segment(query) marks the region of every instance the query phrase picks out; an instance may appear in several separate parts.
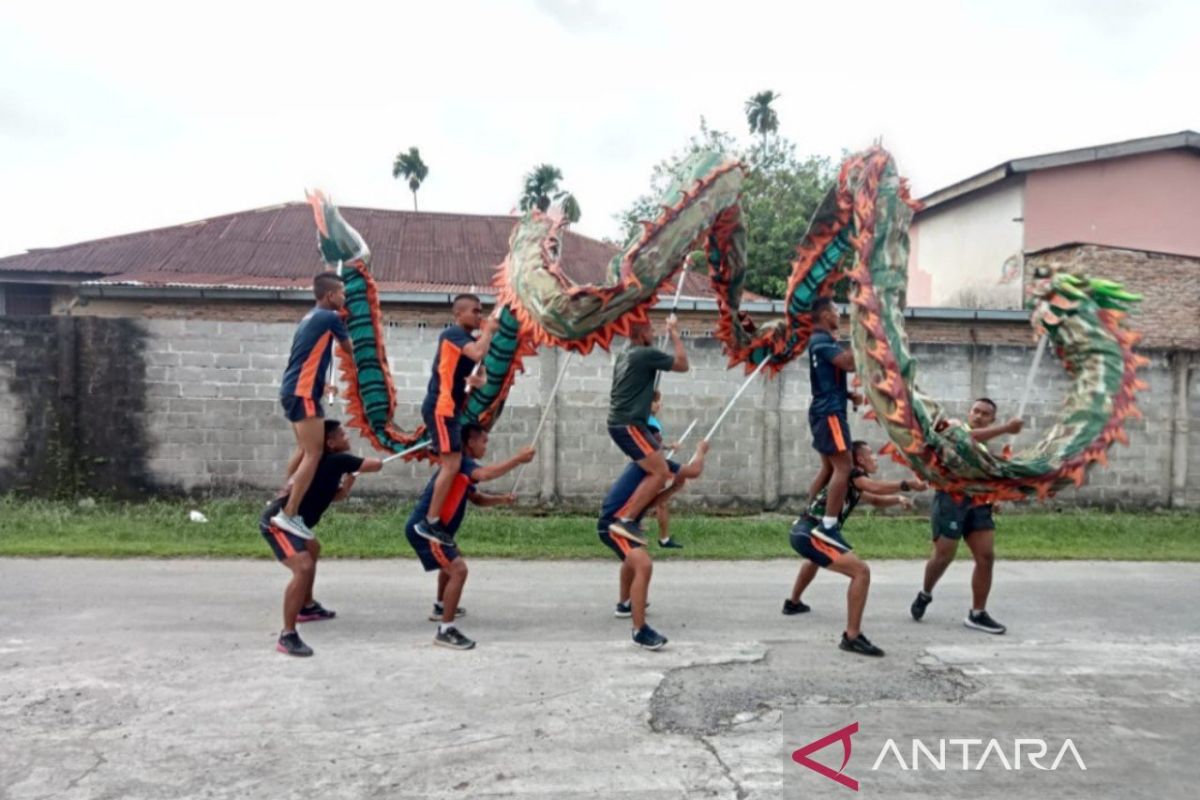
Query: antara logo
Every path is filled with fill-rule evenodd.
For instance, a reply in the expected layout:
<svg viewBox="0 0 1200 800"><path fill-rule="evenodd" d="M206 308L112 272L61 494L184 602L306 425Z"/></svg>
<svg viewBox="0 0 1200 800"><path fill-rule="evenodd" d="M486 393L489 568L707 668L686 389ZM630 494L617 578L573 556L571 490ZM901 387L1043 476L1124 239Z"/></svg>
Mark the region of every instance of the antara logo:
<svg viewBox="0 0 1200 800"><path fill-rule="evenodd" d="M995 738L986 740L974 738L935 739L937 754L920 739L911 739L911 761L906 763L898 745L894 739L887 739L871 769L876 772L890 755L902 770L921 770L920 761L922 754L930 769L937 771L947 771L947 749L958 748L961 755L961 771L981 771L990 763L1006 771L1022 770L1022 754L1033 768L1045 771L1056 771L1069 753L1079 770L1088 769L1070 737L1064 740L1050 766L1045 766L1042 762L1048 755L1050 747L1046 740L1038 738L1020 738L1013 741L1011 748L1012 760L1007 757L1005 747ZM971 746L980 746L978 760L972 761ZM955 768L955 762L951 760L949 769Z"/></svg>
<svg viewBox="0 0 1200 800"><path fill-rule="evenodd" d="M1066 738L1048 767L1043 763L1050 752L1050 744L1041 738L1018 738L1007 748L997 739L960 738L936 739L932 747L920 739L911 739L911 759L907 762L895 739L888 738L882 747L870 770L877 771L888 766L889 759L905 771L926 769L944 772L953 769L968 771L983 771L987 765L1009 771L1022 769L1023 760L1036 770L1055 771L1070 757L1079 770L1088 770L1072 739ZM844 772L852 753L852 736L860 730L857 721L841 729L801 747L792 753L793 761L854 791L859 791L859 782ZM808 757L839 740L842 744L843 758L837 771ZM978 757L972 758L972 748L977 746ZM957 747L958 758L952 758Z"/></svg>
<svg viewBox="0 0 1200 800"><path fill-rule="evenodd" d="M822 738L814 741L792 753L793 761L830 779L854 791L860 790L858 781L842 773L851 758L851 736L859 730L859 722L854 722L849 725ZM825 765L808 758L809 755L824 748L835 741L841 741L843 746L843 758L841 766L836 772Z"/></svg>

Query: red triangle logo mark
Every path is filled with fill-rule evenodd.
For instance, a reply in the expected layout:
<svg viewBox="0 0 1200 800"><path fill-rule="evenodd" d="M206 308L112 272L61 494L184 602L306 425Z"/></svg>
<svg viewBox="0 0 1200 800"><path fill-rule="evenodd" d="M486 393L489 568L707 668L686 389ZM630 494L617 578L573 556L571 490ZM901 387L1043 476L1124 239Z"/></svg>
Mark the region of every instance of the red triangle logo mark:
<svg viewBox="0 0 1200 800"><path fill-rule="evenodd" d="M843 728L795 750L792 754L793 761L856 792L860 789L858 781L842 773L851 758L851 736L859 731L859 724L855 722ZM819 762L812 760L808 756L837 741L841 741L843 746L843 762L837 771Z"/></svg>

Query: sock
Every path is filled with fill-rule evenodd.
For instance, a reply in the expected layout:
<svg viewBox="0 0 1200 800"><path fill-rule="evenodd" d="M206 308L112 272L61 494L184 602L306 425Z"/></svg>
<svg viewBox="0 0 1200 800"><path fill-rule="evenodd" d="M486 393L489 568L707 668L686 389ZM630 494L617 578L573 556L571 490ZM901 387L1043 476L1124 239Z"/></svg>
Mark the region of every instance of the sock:
<svg viewBox="0 0 1200 800"><path fill-rule="evenodd" d="M438 634L445 634L449 630L454 627L453 623L447 623L443 622L439 623L438 630Z"/></svg>
<svg viewBox="0 0 1200 800"><path fill-rule="evenodd" d="M296 630L294 629L289 629L281 631L280 638L288 635L292 635L296 634Z"/></svg>
<svg viewBox="0 0 1200 800"><path fill-rule="evenodd" d="M837 524L837 517L825 516L822 519L822 525L827 529L834 528Z"/></svg>
<svg viewBox="0 0 1200 800"><path fill-rule="evenodd" d="M922 589L919 593L924 599L928 600L932 600L932 596L931 592L927 592Z"/></svg>
<svg viewBox="0 0 1200 800"><path fill-rule="evenodd" d="M425 521L427 525L432 526L438 523L434 517L426 516Z"/></svg>
<svg viewBox="0 0 1200 800"><path fill-rule="evenodd" d="M443 601L439 600L435 600L433 604L436 609L440 610L444 608Z"/></svg>
<svg viewBox="0 0 1200 800"><path fill-rule="evenodd" d="M971 609L970 613L973 617L983 612L983 609Z"/></svg>

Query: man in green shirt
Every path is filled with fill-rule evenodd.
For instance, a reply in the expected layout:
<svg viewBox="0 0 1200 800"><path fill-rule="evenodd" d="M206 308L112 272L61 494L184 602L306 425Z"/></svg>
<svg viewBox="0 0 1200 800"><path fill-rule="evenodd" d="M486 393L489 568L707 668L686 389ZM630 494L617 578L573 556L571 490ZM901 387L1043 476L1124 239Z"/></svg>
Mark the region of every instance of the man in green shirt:
<svg viewBox="0 0 1200 800"><path fill-rule="evenodd" d="M637 521L645 509L666 486L672 475L656 438L648 425L656 376L659 371L687 372L690 366L678 329L676 317L672 314L667 320L666 327L672 341L674 352L673 356L652 347L654 332L650 322L637 323L630 331L631 346L617 358L614 370L607 424L610 436L625 454L641 468L646 474L627 503L616 512L616 518L608 528L611 533L642 545L647 543Z"/></svg>

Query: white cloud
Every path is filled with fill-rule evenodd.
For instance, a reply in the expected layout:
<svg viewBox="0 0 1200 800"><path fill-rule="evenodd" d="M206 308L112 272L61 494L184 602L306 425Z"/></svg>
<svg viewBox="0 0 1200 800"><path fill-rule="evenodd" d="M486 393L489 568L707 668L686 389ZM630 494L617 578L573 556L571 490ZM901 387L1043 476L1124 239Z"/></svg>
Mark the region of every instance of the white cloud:
<svg viewBox="0 0 1200 800"><path fill-rule="evenodd" d="M410 208L411 196L389 173L395 152L417 144L432 169L420 196L422 209L503 214L513 206L523 173L539 161L557 164L584 207L583 233L615 234L612 215L645 189L652 164L681 146L704 114L712 125L744 136L743 100L763 88L778 90L781 130L804 151L834 156L882 137L921 193L1014 157L1200 126L1192 91L1198 13L1187 3L1129 4L936 2L914 5L866 1L849 10L825 3L604 3L592 0L460 3L207 3L201 6L153 3L25 4L0 11L0 170L7 184L0 205L0 253L60 244L300 198L304 186L324 185L344 204Z"/></svg>

